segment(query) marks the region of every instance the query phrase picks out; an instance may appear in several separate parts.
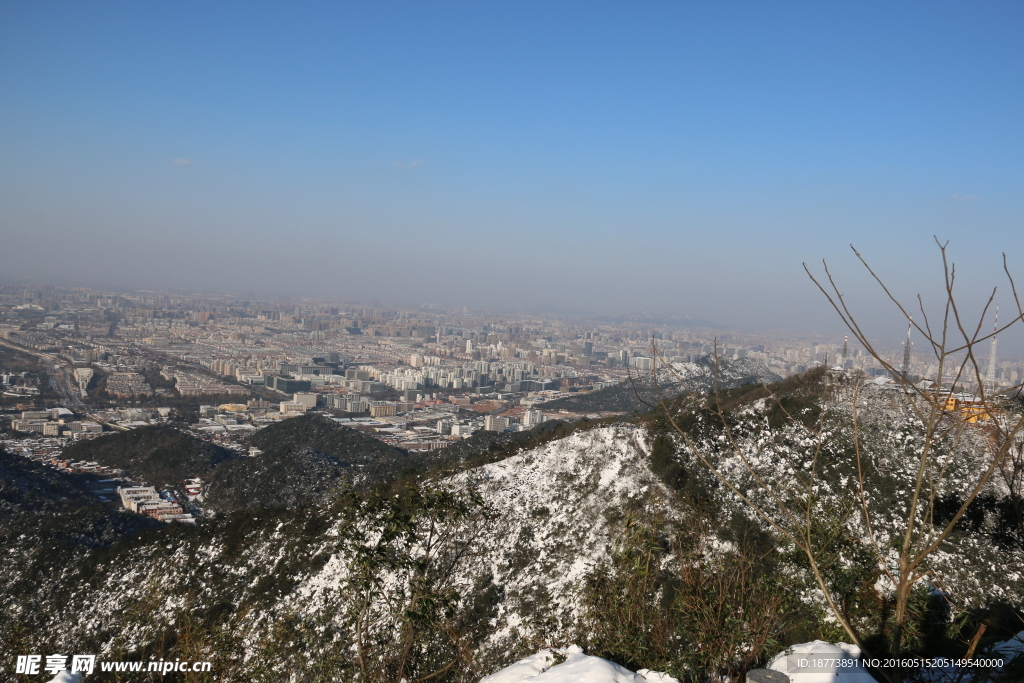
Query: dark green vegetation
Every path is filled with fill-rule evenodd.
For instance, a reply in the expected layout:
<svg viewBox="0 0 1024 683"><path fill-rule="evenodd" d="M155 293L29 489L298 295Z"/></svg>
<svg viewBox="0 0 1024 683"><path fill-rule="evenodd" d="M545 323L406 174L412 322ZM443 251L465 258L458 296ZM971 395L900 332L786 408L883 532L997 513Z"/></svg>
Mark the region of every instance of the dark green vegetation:
<svg viewBox="0 0 1024 683"><path fill-rule="evenodd" d="M261 506L294 506L303 502L318 503L327 502L348 485L365 490L398 479L404 471L415 467L415 462L405 452L323 416L312 413L283 421L260 430L249 439L249 443L262 451L258 457L235 460L220 469L210 488L209 499L221 510L236 510Z"/></svg>
<svg viewBox="0 0 1024 683"><path fill-rule="evenodd" d="M560 420L549 420L529 430L521 432L505 432L481 431L438 452L431 466L432 471L449 472L458 469L477 467L513 456L519 453L568 436L578 430L586 430L601 424L608 424L618 422L617 418L602 420L590 420L584 419L572 422Z"/></svg>
<svg viewBox="0 0 1024 683"><path fill-rule="evenodd" d="M758 400L767 399L767 418L769 426L776 429L784 425L791 416L798 416L807 426L815 423L821 412L822 401L828 397L830 390L827 381L827 370L824 366L766 385L723 388L708 406L727 412L733 412Z"/></svg>
<svg viewBox="0 0 1024 683"><path fill-rule="evenodd" d="M133 661L159 659L214 660L216 668L212 675L135 676L132 681L236 681L278 683L283 667L304 682L347 680L387 681L410 680L470 681L475 674L471 652L488 634L487 621L494 616L498 594L485 578L468 600L458 579L470 556L466 539L439 528L482 523L482 501L474 495L406 487L393 494L360 494L344 489L331 504L296 508L270 507L225 514L194 527L179 525L133 530L112 547L84 554L66 550L62 556L49 557L33 570L41 576L64 574L59 586L29 582L0 594L0 608L11 614L12 603L27 611L0 625L0 645L4 652L57 651L66 644L45 629L45 608L58 611L79 590L120 584L122 576L140 566L166 568L162 584L119 589L115 604L97 605L76 601L97 622L89 636L75 638L73 647L88 653L111 647L110 659ZM350 569L340 584L332 587L324 615L303 616L287 610L265 611L337 554ZM407 578L409 591L396 594L380 580L388 572ZM141 646L132 643L127 633L143 626L154 634ZM169 614L160 606L171 595L182 598L183 609ZM258 620L255 643L245 633Z"/></svg>
<svg viewBox="0 0 1024 683"><path fill-rule="evenodd" d="M380 477L390 473L407 458L408 453L313 412L298 417L285 420L258 431L249 438L249 443L263 451L263 457L269 456L273 459L282 459L300 450L311 450L333 459L345 466L360 467L367 475Z"/></svg>
<svg viewBox="0 0 1024 683"><path fill-rule="evenodd" d="M722 660L714 666L725 675L737 675L736 663L756 660L746 648L761 641L769 646L818 638L835 641L849 638L820 611L778 599L783 592L814 592L808 557L769 535L737 510L726 515L720 503L723 484L680 447L682 439L661 408L639 418L652 435L649 468L674 492L690 521L680 527L643 520L625 529L612 564L591 576L591 615L595 636L590 645L618 662L653 661L683 680L702 680L692 672L707 671L714 659L733 647L731 665ZM836 389L835 381L821 368L768 385L725 389L699 403L681 395L666 403L680 429L704 447L724 437L727 424L734 437L751 429L745 413L755 402L761 402L758 421L772 432L775 446L792 446L795 438L785 428L795 428L796 435L825 424L841 433L826 448L818 470L822 482L840 489L837 496L816 501L809 534L830 590L871 655L891 655L894 598L877 590L880 575L873 549L843 521L859 514L856 501L842 495L857 475L851 441L825 411L825 404ZM933 592L923 582L915 591L900 653L924 657L963 657L976 637L976 653L1011 637L1024 626L1024 606L993 598L966 607L963 596ZM958 523L954 540L984 541L997 552L1021 550L1022 504L1019 497L985 494L976 499ZM873 515L899 505L900 497L889 457L901 457L897 451L880 460L863 460L865 487L871 494ZM699 546L691 532L697 527L737 548L707 563L689 567L678 561ZM933 524L940 528L949 522L963 500L955 494L937 501ZM774 617L759 624L748 619L741 630L729 632L730 612ZM864 424L865 442L884 449L877 426ZM991 680L1019 681L1023 660ZM781 495L799 495L800 489L777 487ZM777 585L779 570L788 576L786 585ZM703 626L689 621L702 614ZM999 573L983 579L998 583Z"/></svg>
<svg viewBox="0 0 1024 683"><path fill-rule="evenodd" d="M429 680L462 669L472 669L473 659L471 652L480 646L486 634L486 621L493 616L494 604L487 599L489 591L478 583L476 599L465 600L458 582L459 569L468 564L472 551L470 540L449 530L458 525L482 521L483 501L477 495L409 487L396 496L373 495L367 499L353 498L349 509L354 513L347 517L339 535L342 540L339 549L354 570L344 579L339 593L350 598L343 606L343 632L353 644L352 668L364 681ZM408 589L400 596L389 596L380 576L390 574L408 577Z"/></svg>
<svg viewBox="0 0 1024 683"><path fill-rule="evenodd" d="M243 458L232 461L219 468L208 490L207 498L217 510L238 510L277 506L294 506L304 503L322 503L330 500L345 487L350 478L350 467L347 463L309 448L299 448L282 455Z"/></svg>
<svg viewBox="0 0 1024 683"><path fill-rule="evenodd" d="M95 500L72 475L62 473L23 457L8 453L6 450L0 449L0 510L8 514L36 511L40 512L73 508L91 504Z"/></svg>
<svg viewBox="0 0 1024 683"><path fill-rule="evenodd" d="M94 406L106 406L114 402L106 392L106 386L108 373L101 368L93 366L94 373L86 389L87 393L87 397L82 400L88 404Z"/></svg>
<svg viewBox="0 0 1024 683"><path fill-rule="evenodd" d="M771 553L759 552L759 540L739 539L735 550L716 555L703 546L711 534L725 530L712 527L669 525L663 520L644 520L627 516L610 563L589 574L583 596L586 608L586 650L635 669L650 668L670 673L683 681L706 681L709 672L717 672L727 680L735 680L780 648L792 629L803 621L814 631L819 630L802 608L791 586L780 576L777 558Z"/></svg>
<svg viewBox="0 0 1024 683"><path fill-rule="evenodd" d="M586 610L585 625L580 641L587 651L634 669L647 668L668 672L685 683L706 683L710 680L741 681L743 675L789 644L819 639L836 642L845 640L842 631L819 609L801 602L797 595L813 587L790 570L798 559L774 547L769 536L734 518L726 521L707 519L698 527L626 516L609 563L589 573L581 596ZM975 644L975 656L984 657L993 645L1012 638L1024 627L1024 610L999 599L974 610L959 610L949 596L921 587L912 600L905 657L960 658ZM878 575L867 566L843 571L832 565L831 582L848 584L841 593L848 614L873 627L860 634L866 650L876 656L887 654L893 601L878 594L873 587ZM1024 678L1024 660L1018 659L1002 670L987 669L971 680L995 683L1016 683ZM874 670L877 681L922 681L914 671ZM716 537L732 544L725 552L712 552L704 543ZM842 552L860 553L861 559L870 562L870 556L846 540Z"/></svg>
<svg viewBox="0 0 1024 683"><path fill-rule="evenodd" d="M217 467L237 456L231 451L168 426L152 426L102 436L96 439L75 442L64 449L63 454L70 459L87 461L125 470L132 477L158 487L179 485L182 480L195 477L208 481L212 479Z"/></svg>
<svg viewBox="0 0 1024 683"><path fill-rule="evenodd" d="M0 345L0 371L20 375L20 373L25 372L35 375L41 374L45 377L45 371L41 366L38 360L34 355L21 351L13 349L5 345Z"/></svg>
<svg viewBox="0 0 1024 683"><path fill-rule="evenodd" d="M983 494L974 500L957 523L957 530L963 533L984 534L1003 549L1024 548L1024 498L1014 495L998 497L990 494ZM952 520L953 516L963 503L963 498L957 495L950 495L939 499L936 505L936 524L945 524Z"/></svg>
<svg viewBox="0 0 1024 683"><path fill-rule="evenodd" d="M141 373L148 384L155 390L162 389L167 391L170 396L177 396L178 392L176 388L176 384L174 380L164 378L160 371L159 366L153 365L148 365L143 368Z"/></svg>
<svg viewBox="0 0 1024 683"><path fill-rule="evenodd" d="M630 382L624 383L590 392L582 393L549 401L538 406L541 410L550 411L564 410L583 413L606 411L625 412L642 411L648 408L641 399ZM648 383L641 379L637 383L643 397L651 393Z"/></svg>
<svg viewBox="0 0 1024 683"><path fill-rule="evenodd" d="M305 502L327 502L349 483L361 487L370 487L396 479L403 470L413 465L405 452L321 416L310 414L270 426L254 435L250 443L264 452L256 458L246 457L168 426L154 426L106 435L94 440L78 442L67 447L63 453L69 458L90 461L125 470L129 476L159 487L179 488L184 479L198 477L208 484L207 503L216 510L227 511L261 507L295 506Z"/></svg>

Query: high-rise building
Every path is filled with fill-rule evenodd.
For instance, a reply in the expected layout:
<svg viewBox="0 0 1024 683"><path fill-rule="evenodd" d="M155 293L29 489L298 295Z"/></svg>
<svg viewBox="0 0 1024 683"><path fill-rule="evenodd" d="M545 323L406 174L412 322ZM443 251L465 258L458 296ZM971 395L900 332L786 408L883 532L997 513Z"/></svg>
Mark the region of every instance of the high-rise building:
<svg viewBox="0 0 1024 683"><path fill-rule="evenodd" d="M653 367L653 359L645 357L634 357L633 360L633 365L637 370L644 371L650 371Z"/></svg>
<svg viewBox="0 0 1024 683"><path fill-rule="evenodd" d="M491 415L486 415L484 423L484 429L487 431L502 431L509 426L510 418Z"/></svg>
<svg viewBox="0 0 1024 683"><path fill-rule="evenodd" d="M522 425L527 428L533 427L543 422L545 418L543 414L540 410L532 409L528 409L524 414L522 418Z"/></svg>
<svg viewBox="0 0 1024 683"><path fill-rule="evenodd" d="M300 392L293 395L293 402L302 404L307 408L315 408L317 404L317 393Z"/></svg>

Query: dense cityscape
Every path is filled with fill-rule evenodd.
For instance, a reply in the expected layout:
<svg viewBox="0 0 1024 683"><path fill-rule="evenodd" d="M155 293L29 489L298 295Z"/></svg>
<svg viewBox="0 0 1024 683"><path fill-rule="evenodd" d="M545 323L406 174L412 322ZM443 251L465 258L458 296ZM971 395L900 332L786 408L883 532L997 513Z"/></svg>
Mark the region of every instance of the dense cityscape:
<svg viewBox="0 0 1024 683"><path fill-rule="evenodd" d="M546 406L560 399L594 393L650 373L658 364L685 362L708 356L757 360L782 378L819 366L859 371L884 380L888 373L877 360L848 344L809 338L782 338L735 331L650 323L643 315L613 323L563 317L498 314L469 310L407 309L311 301L262 301L162 292L116 292L49 286L4 285L0 290L0 347L4 441L7 448L64 471L90 476L89 487L106 503L117 504L121 490L138 493L143 484L97 463L67 461L60 453L69 440L91 439L105 433L173 422L191 434L246 455L259 453L244 440L262 427L315 410L406 452L441 449L481 431L512 432L527 430L547 420L622 415L622 410L577 411ZM166 521L186 521L202 496L202 480L190 479L160 494L149 486L150 505L139 507L121 494L122 505ZM991 372L999 383L1019 384L1022 366L1004 359ZM910 373L925 377L936 368L911 354ZM900 368L902 349L892 350L891 366ZM960 387L971 389L970 377Z"/></svg>
<svg viewBox="0 0 1024 683"><path fill-rule="evenodd" d="M506 418L509 426L522 423L520 410L570 393L592 391L626 381L630 373L648 373L657 362L689 361L716 352L723 358L756 358L782 378L821 365L856 368L871 376L887 374L878 361L841 340L783 338L725 330L650 323L641 315L614 323L548 316L504 315L468 310L405 309L313 302L265 302L216 297L153 292L116 293L77 288L6 286L0 289L0 338L7 348L21 350L41 360L64 409L96 416L96 422L126 429L144 415L168 417L160 400L234 399L229 410L238 419L207 426L208 433L228 433L317 407L333 411L417 424L442 419L428 410L475 406L474 412ZM40 389L7 368L2 376L6 404L23 394L27 405ZM994 367L994 378L1010 386L1021 382L1021 365L1005 358ZM913 353L909 371L924 378L936 372L935 363ZM78 420L65 429L73 434L97 428ZM892 349L891 365L900 367L902 349ZM40 431L27 417L20 431ZM445 429L443 436L463 436ZM970 389L971 377L961 380Z"/></svg>

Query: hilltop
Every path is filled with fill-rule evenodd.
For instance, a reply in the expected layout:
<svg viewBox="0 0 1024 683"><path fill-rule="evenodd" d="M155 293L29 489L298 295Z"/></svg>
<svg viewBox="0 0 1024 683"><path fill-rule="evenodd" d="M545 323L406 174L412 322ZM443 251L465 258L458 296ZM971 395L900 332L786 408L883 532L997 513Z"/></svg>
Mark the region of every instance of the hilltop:
<svg viewBox="0 0 1024 683"><path fill-rule="evenodd" d="M315 452L337 461L341 466L359 468L361 474L371 477L381 477L402 464L408 456L406 452L337 422L328 417L314 413L309 413L299 417L287 419L258 431L249 438L249 443L262 451L262 457L269 456L273 459L284 459L301 451Z"/></svg>
<svg viewBox="0 0 1024 683"><path fill-rule="evenodd" d="M295 506L304 503L325 503L336 493L344 489L350 478L351 467L348 463L309 448L300 447L293 450L263 454L257 457L234 460L219 468L206 493L207 500L216 510L229 511L260 507Z"/></svg>
<svg viewBox="0 0 1024 683"><path fill-rule="evenodd" d="M41 512L45 511L49 512L88 505L95 501L71 475L60 472L23 457L12 454L0 447L0 510L6 515L29 511Z"/></svg>
<svg viewBox="0 0 1024 683"><path fill-rule="evenodd" d="M237 457L234 452L180 431L170 426L157 425L104 435L92 440L75 442L64 449L63 454L68 459L97 462L106 466L125 470L129 476L159 487L176 485L184 479L195 477L208 481L213 478L215 470L221 465Z"/></svg>
<svg viewBox="0 0 1024 683"><path fill-rule="evenodd" d="M94 440L78 442L65 448L64 455L70 459L92 461L127 471L128 476L161 487L173 487L184 479L198 477L208 484L203 505L223 512L258 507L293 506L308 502L324 502L349 485L368 487L395 479L403 468L414 465L407 453L320 415L309 414L272 425L254 434L248 442L262 451L257 457L246 457L168 426L154 426L106 435Z"/></svg>
<svg viewBox="0 0 1024 683"><path fill-rule="evenodd" d="M207 497L218 510L227 511L257 507L294 506L306 503L324 503L351 486L367 488L396 479L403 469L413 464L407 453L326 417L312 413L283 421L260 430L250 437L249 444L261 450L259 456L234 460L220 467L208 490Z"/></svg>

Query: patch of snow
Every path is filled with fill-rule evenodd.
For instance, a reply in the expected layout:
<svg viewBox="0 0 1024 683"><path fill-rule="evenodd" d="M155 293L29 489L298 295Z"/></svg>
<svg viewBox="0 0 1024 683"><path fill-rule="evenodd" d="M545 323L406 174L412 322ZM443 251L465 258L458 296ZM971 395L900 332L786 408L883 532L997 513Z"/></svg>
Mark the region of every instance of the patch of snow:
<svg viewBox="0 0 1024 683"><path fill-rule="evenodd" d="M833 644L817 640L811 642L793 645L770 660L767 668L786 674L792 683L877 683L876 679L863 669L860 663L861 650L858 646L845 643Z"/></svg>
<svg viewBox="0 0 1024 683"><path fill-rule="evenodd" d="M1024 654L1024 631L1021 631L1010 639L999 643L993 647L993 651L1008 661L1013 659L1019 655Z"/></svg>
<svg viewBox="0 0 1024 683"><path fill-rule="evenodd" d="M598 657L585 655L579 646L574 645L564 649L543 650L495 673L481 679L480 683L680 683L677 679L665 674L644 669L635 673L617 664ZM559 663L555 663L561 658L565 659Z"/></svg>
<svg viewBox="0 0 1024 683"><path fill-rule="evenodd" d="M82 683L83 678L81 673L71 673L70 671L64 670L47 683Z"/></svg>

